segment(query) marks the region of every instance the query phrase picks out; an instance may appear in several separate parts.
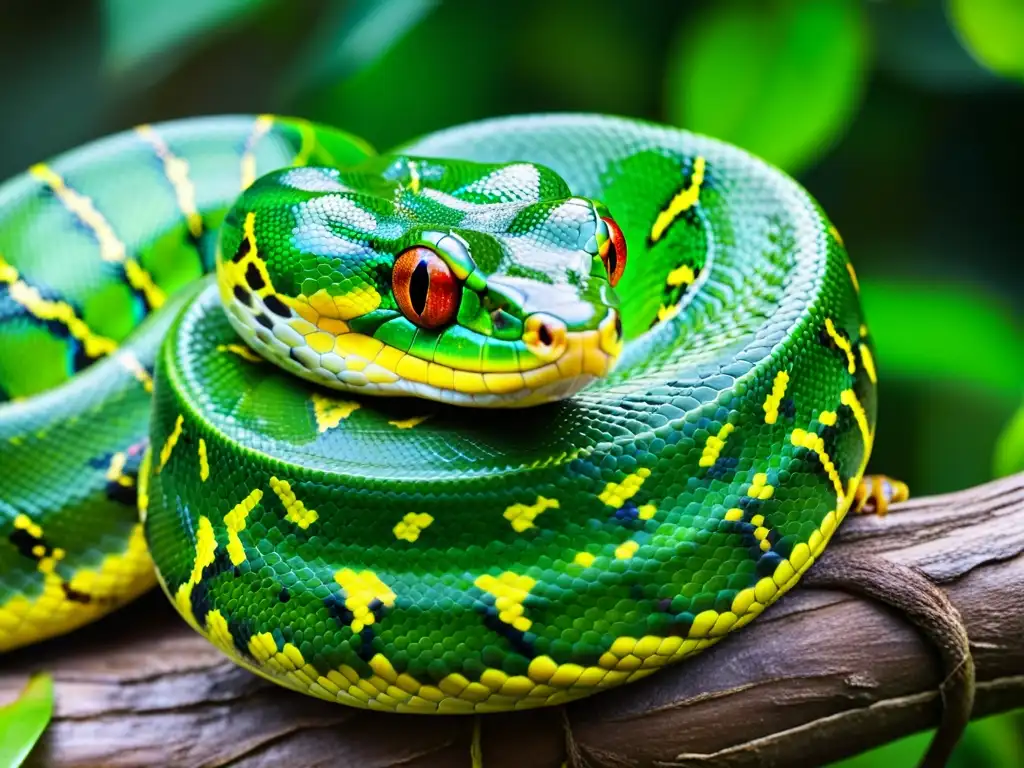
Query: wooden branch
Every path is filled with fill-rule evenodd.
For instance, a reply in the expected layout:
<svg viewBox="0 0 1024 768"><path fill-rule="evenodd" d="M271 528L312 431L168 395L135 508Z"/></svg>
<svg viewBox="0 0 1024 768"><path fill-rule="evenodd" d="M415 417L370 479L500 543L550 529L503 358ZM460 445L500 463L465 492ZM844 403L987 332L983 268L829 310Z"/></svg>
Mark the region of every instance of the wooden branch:
<svg viewBox="0 0 1024 768"><path fill-rule="evenodd" d="M565 759L586 765L701 766L708 764L813 766L846 756L938 723L940 671L936 653L903 617L871 601L838 592L800 587L751 625L702 655L634 684L560 708L478 718L402 716L359 711L290 693L235 667L182 623L162 596L154 594L89 629L0 659L0 702L13 698L33 670L49 670L56 676L56 719L29 763L50 766L228 765L237 766L310 765L425 768L435 766L469 766L474 723L478 721L485 768L560 766ZM967 623L977 669L976 717L1024 705L1024 473L956 494L911 500L884 517L848 518L828 553L871 554L916 567L942 586Z"/></svg>

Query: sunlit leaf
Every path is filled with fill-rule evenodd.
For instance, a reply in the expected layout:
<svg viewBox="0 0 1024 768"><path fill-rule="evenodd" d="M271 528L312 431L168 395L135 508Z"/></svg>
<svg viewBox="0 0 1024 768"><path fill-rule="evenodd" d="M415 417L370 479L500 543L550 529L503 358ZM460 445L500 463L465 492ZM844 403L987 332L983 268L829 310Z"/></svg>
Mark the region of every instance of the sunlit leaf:
<svg viewBox="0 0 1024 768"><path fill-rule="evenodd" d="M1013 416L1001 434L996 445L993 463L993 473L995 477L1001 477L1024 471L1024 405L1022 405Z"/></svg>
<svg viewBox="0 0 1024 768"><path fill-rule="evenodd" d="M48 724L52 715L53 703L53 684L50 676L44 674L33 677L18 699L12 703L0 709L0 766L19 766L30 753Z"/></svg>
<svg viewBox="0 0 1024 768"><path fill-rule="evenodd" d="M862 96L868 45L865 20L859 0L798 0L787 3L719 2L682 29L669 64L668 109L671 120L684 127L731 141L792 172L800 169L829 147L849 122Z"/></svg>
<svg viewBox="0 0 1024 768"><path fill-rule="evenodd" d="M1024 78L1024 3L1019 0L949 0L947 8L951 21L964 45L977 61L993 71L1008 76Z"/></svg>
<svg viewBox="0 0 1024 768"><path fill-rule="evenodd" d="M1019 397L1021 392L1021 372L1024 368L1024 345L1010 309L980 290L959 284L926 283L861 279L861 299L876 348L880 376L914 377L930 380L943 380L973 385L1010 397Z"/></svg>
<svg viewBox="0 0 1024 768"><path fill-rule="evenodd" d="M440 4L440 0L352 0L347 3L335 3L327 7L324 20L317 25L293 69L289 82L289 90L304 88L330 78L343 79L362 69L377 60Z"/></svg>
<svg viewBox="0 0 1024 768"><path fill-rule="evenodd" d="M102 0L105 37L105 56L108 69L119 74L131 73L135 78L150 79L163 72L174 59L204 40L211 32L254 13L269 0Z"/></svg>

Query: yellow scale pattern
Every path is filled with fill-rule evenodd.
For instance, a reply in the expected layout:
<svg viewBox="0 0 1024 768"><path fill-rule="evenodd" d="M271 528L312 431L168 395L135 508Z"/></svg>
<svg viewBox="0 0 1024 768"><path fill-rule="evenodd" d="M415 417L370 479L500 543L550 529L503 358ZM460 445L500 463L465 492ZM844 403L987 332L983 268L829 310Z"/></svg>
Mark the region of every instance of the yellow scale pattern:
<svg viewBox="0 0 1024 768"><path fill-rule="evenodd" d="M86 356L96 358L111 354L117 349L117 342L93 332L83 320L79 318L72 307L64 302L44 299L37 289L22 281L17 270L0 255L0 284L8 285L8 295L35 317L41 320L58 322L65 326L71 336L82 343Z"/></svg>
<svg viewBox="0 0 1024 768"><path fill-rule="evenodd" d="M864 470L864 462L850 482L851 493L845 493L835 474L837 504L805 543L797 544L771 575L737 594L729 611L706 610L696 616L687 637L619 637L595 665L557 664L547 655L532 659L526 675L510 676L498 669L487 669L478 681L470 681L460 674L450 674L436 684L425 684L409 674L399 674L385 656L378 654L369 662L374 674L364 679L346 664L323 675L306 662L298 648L288 642L279 647L269 632L252 636L248 647L257 664L240 657L235 650L225 620L218 611L211 611L202 632L242 666L314 696L366 708L404 712L479 713L562 703L600 689L642 678L662 666L708 647L732 630L744 626L791 588L821 553L847 510ZM499 619L525 632L532 624L522 605L536 583L531 577L507 571L498 575L484 574L475 579L476 587L494 596ZM374 599L392 607L396 595L371 571L341 570L335 578L349 596L346 605L354 614L353 631L375 621L369 605ZM178 603L187 617L192 615L186 599L206 564L212 562L216 544L208 519L200 518L193 575L179 590ZM651 472L643 467L619 483L608 483L599 498L610 506L619 506L637 493ZM790 439L795 446L817 451L823 465L831 466L817 435L796 428ZM755 498L770 498L774 492L765 473L756 473L747 492ZM762 549L769 549L764 516L758 515L751 520ZM616 557L632 557L639 546L631 540L616 548ZM574 564L592 568L597 556L581 551ZM727 510L725 519L742 519L741 509Z"/></svg>
<svg viewBox="0 0 1024 768"><path fill-rule="evenodd" d="M410 512L405 515L401 521L394 526L393 531L396 539L406 541L411 543L418 540L421 532L429 526L434 520L432 516L426 513L416 513Z"/></svg>
<svg viewBox="0 0 1024 768"><path fill-rule="evenodd" d="M0 654L33 641L38 637L62 634L89 623L110 611L111 607L128 602L152 587L155 582L153 566L145 542L141 523L133 526L123 551L108 553L96 568L79 568L67 579L60 573L64 552L59 549L54 549L49 557L43 557L36 566L42 577L42 590L35 596L19 594L0 605ZM32 538L43 539L43 530L24 515L19 515L14 525L27 531ZM69 599L69 592L88 596L88 602ZM45 549L40 546L36 556L41 556Z"/></svg>
<svg viewBox="0 0 1024 768"><path fill-rule="evenodd" d="M155 309L163 305L166 298L165 294L154 282L150 274L135 260L128 257L125 244L119 239L107 220L95 207L89 197L81 194L67 186L63 178L47 165L38 163L29 169L30 174L48 186L67 209L86 227L93 233L99 246L101 258L105 261L122 264L128 281L132 288L142 293L151 307Z"/></svg>

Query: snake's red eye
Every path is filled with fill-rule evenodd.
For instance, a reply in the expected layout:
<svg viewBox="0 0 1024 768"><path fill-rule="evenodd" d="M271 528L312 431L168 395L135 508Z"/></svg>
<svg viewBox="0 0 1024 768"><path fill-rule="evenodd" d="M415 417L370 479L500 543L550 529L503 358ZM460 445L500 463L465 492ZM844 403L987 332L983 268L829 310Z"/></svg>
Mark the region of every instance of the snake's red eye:
<svg viewBox="0 0 1024 768"><path fill-rule="evenodd" d="M609 229L609 239L601 246L600 255L609 277L610 286L616 286L621 278L626 266L627 258L626 242L623 233L615 221L609 217L601 217Z"/></svg>
<svg viewBox="0 0 1024 768"><path fill-rule="evenodd" d="M395 298L403 314L411 321L422 328L435 329L450 323L455 316L458 308L461 291L458 281L447 263L435 251L423 246L416 246L400 253L393 267L392 287Z"/></svg>

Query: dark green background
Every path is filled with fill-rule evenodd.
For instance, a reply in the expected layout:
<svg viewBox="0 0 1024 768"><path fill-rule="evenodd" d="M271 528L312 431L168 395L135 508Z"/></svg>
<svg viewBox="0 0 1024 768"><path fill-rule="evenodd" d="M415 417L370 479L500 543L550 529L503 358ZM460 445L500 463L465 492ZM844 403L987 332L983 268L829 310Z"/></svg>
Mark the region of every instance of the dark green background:
<svg viewBox="0 0 1024 768"><path fill-rule="evenodd" d="M267 112L294 114L345 127L382 149L420 133L471 119L516 112L580 110L616 113L672 123L736 142L795 174L819 200L843 235L861 279L866 315L876 343L881 381L880 425L871 469L903 478L917 495L955 490L1024 468L1021 220L1024 200L1024 0L733 0L678 2L606 0L483 0L439 3L429 0L35 0L4 3L0 12L0 179L81 142L144 122L210 113ZM955 757L958 766L1024 765L1024 718L1008 715L975 723ZM857 757L845 765L910 765L922 751L924 734Z"/></svg>

